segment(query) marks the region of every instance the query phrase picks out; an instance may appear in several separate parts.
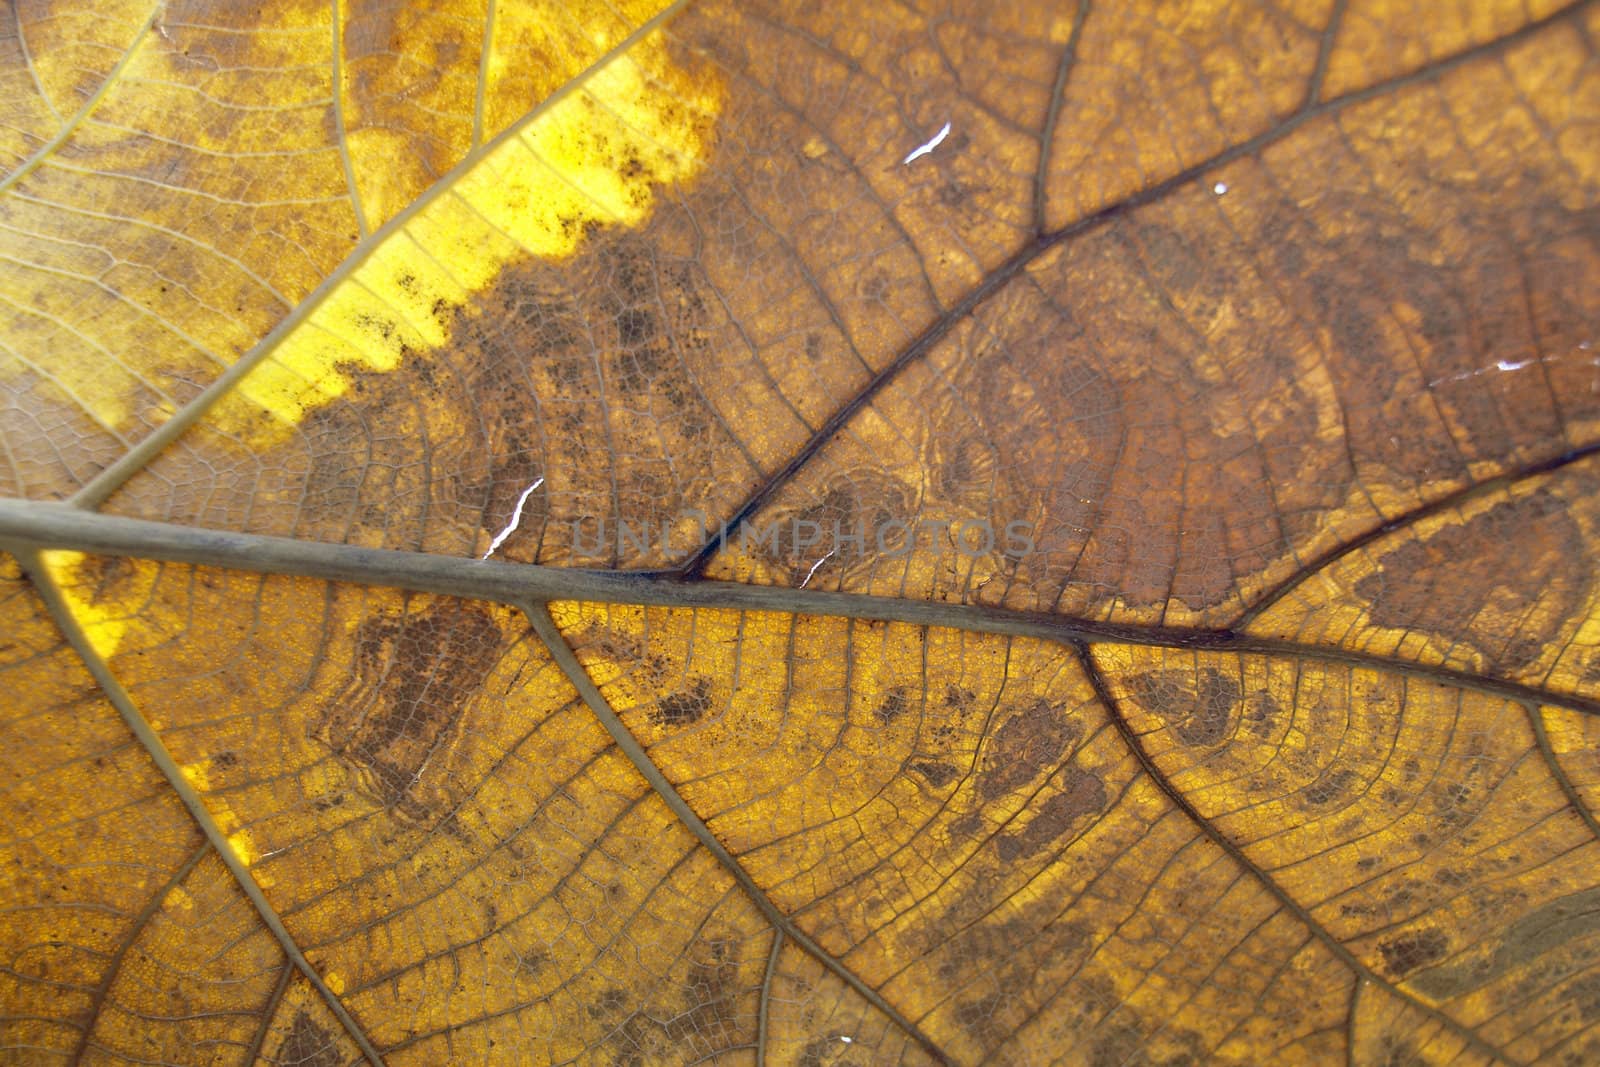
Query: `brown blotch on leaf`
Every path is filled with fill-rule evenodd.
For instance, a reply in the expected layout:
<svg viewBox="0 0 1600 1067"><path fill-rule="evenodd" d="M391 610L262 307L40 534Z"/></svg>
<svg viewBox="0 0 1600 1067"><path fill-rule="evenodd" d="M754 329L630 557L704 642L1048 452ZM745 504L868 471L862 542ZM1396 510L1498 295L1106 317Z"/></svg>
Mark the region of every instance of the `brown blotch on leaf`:
<svg viewBox="0 0 1600 1067"><path fill-rule="evenodd" d="M311 459L302 491L301 506L313 521L335 521L361 515L363 490L370 472L363 465L350 462L349 450L352 442L359 441L363 433L361 413L353 404L339 402L306 412L299 425L299 436Z"/></svg>
<svg viewBox="0 0 1600 1067"><path fill-rule="evenodd" d="M1491 937L1483 937L1465 946L1457 958L1408 977L1409 985L1434 1000L1451 999L1474 991L1511 974L1566 967L1579 970L1595 957L1591 941L1600 929L1600 887L1578 891L1530 910Z"/></svg>
<svg viewBox="0 0 1600 1067"><path fill-rule="evenodd" d="M763 542L752 537L750 543L771 565L788 567L796 584L812 573L820 558L834 552L818 569L817 573L842 572L879 557L878 539L881 534L884 548L891 553L902 551L914 532L907 526L913 514L913 494L901 480L874 468L855 468L831 478L816 501L778 513L760 532L777 534L772 540ZM797 542L816 537L811 545L802 546Z"/></svg>
<svg viewBox="0 0 1600 1067"><path fill-rule="evenodd" d="M692 1046L718 1050L738 1045L742 1035L736 1008L740 992L738 985L738 967L727 942L709 941L697 947L704 955L690 964L689 975L681 988L683 1012L665 1022L664 1027L667 1036L677 1043L691 1042Z"/></svg>
<svg viewBox="0 0 1600 1067"><path fill-rule="evenodd" d="M650 721L655 725L672 727L689 725L699 721L713 705L711 683L705 677L695 677L685 691L669 695L660 700L650 714Z"/></svg>
<svg viewBox="0 0 1600 1067"><path fill-rule="evenodd" d="M1564 999L1574 1005L1583 1021L1590 1022L1600 1018L1600 974L1591 973L1585 975L1574 982L1564 991Z"/></svg>
<svg viewBox="0 0 1600 1067"><path fill-rule="evenodd" d="M955 1009L954 1016L956 1023L988 1046L999 1045L1007 1035L999 1017L1005 1004L1005 998L998 993L992 992L974 1000L961 1003Z"/></svg>
<svg viewBox="0 0 1600 1067"><path fill-rule="evenodd" d="M1318 806L1325 804L1344 793L1356 776L1353 772L1346 769L1341 769L1324 775L1303 790L1302 795L1308 804Z"/></svg>
<svg viewBox="0 0 1600 1067"><path fill-rule="evenodd" d="M1424 929L1403 934L1388 941L1380 943L1379 948L1388 971L1398 979L1418 969L1433 964L1444 958L1448 951L1449 943L1445 934L1437 929Z"/></svg>
<svg viewBox="0 0 1600 1067"><path fill-rule="evenodd" d="M1061 774L1061 791L1047 799L1019 832L999 838L996 842L997 855L1003 861L1029 857L1068 834L1083 816L1099 814L1105 808L1107 796L1103 781L1098 776L1075 767L1068 767Z"/></svg>
<svg viewBox="0 0 1600 1067"><path fill-rule="evenodd" d="M960 769L948 763L929 761L917 761L910 764L910 769L921 776L936 788L942 789L960 776Z"/></svg>
<svg viewBox="0 0 1600 1067"><path fill-rule="evenodd" d="M306 1011L301 1010L296 1013L288 1033L278 1047L272 1062L297 1067L340 1067L343 1059L330 1031L318 1025Z"/></svg>
<svg viewBox="0 0 1600 1067"><path fill-rule="evenodd" d="M1378 1058L1373 1061L1375 1067L1424 1067L1430 1061L1418 1051L1416 1046L1409 1038L1394 1034L1383 1034L1378 1042Z"/></svg>
<svg viewBox="0 0 1600 1067"><path fill-rule="evenodd" d="M892 723L901 717L907 709L908 703L908 689L904 686L894 686L886 693L884 698L874 711L874 716L878 721L887 725Z"/></svg>
<svg viewBox="0 0 1600 1067"><path fill-rule="evenodd" d="M1082 727L1073 721L1060 709L1043 700L1039 700L1006 721L995 734L986 754L983 772L979 779L978 792L983 801L989 801L1012 791L1054 768L1081 735Z"/></svg>
<svg viewBox="0 0 1600 1067"><path fill-rule="evenodd" d="M1253 694L1247 698L1243 718L1245 727L1251 735L1261 738L1270 736L1276 723L1282 714L1282 708L1268 692Z"/></svg>
<svg viewBox="0 0 1600 1067"><path fill-rule="evenodd" d="M330 704L314 735L359 770L363 789L389 809L414 818L445 812L451 803L441 790L451 777L442 763L459 738L465 709L481 690L501 651L505 638L484 607L450 599L433 602L420 611L382 616L363 622L355 634L354 679Z"/></svg>
<svg viewBox="0 0 1600 1067"><path fill-rule="evenodd" d="M607 1042L616 1051L611 1063L620 1067L645 1067L650 1064L677 1061L687 1051L693 1060L707 1059L750 1040L736 1006L742 994L738 981L738 964L733 954L731 942L703 938L692 947L688 975L680 987L680 1008L665 1010L639 1002L622 989L609 988L587 1009L591 1017L602 1022L608 1030Z"/></svg>
<svg viewBox="0 0 1600 1067"><path fill-rule="evenodd" d="M1138 1060L1139 1054L1144 1044L1144 1039L1138 1028L1131 1024L1125 1023L1110 1028L1095 1041L1089 1061L1090 1067L1118 1067Z"/></svg>
<svg viewBox="0 0 1600 1067"><path fill-rule="evenodd" d="M345 466L372 475L347 457L367 451L375 437L406 439L420 427L432 434L424 471L436 477L427 518L431 530L447 523L492 535L507 521L528 484L544 476L548 487L527 499L518 532L497 552L500 557L610 566L663 564L696 547L683 528L665 552L657 534L643 535L644 548L618 537L618 523L626 520L634 533L707 504L704 494L717 473L736 469L730 437L700 392L695 372L723 319L701 266L666 253L655 237L630 231L596 233L579 255L558 265L535 257L510 263L463 308L444 308L447 343L382 375L364 374L375 390L359 402L361 424L340 428L336 451ZM417 410L420 396L429 412L466 414L465 426L443 426ZM584 500L612 501L599 513L572 503Z"/></svg>
<svg viewBox="0 0 1600 1067"><path fill-rule="evenodd" d="M1241 696L1238 683L1214 669L1204 668L1193 674L1182 671L1158 671L1131 677L1127 684L1138 703L1153 711L1172 727L1184 744L1211 747L1227 737L1230 717Z"/></svg>
<svg viewBox="0 0 1600 1067"><path fill-rule="evenodd" d="M1560 499L1542 490L1495 506L1459 525L1446 526L1425 539L1400 545L1381 556L1378 570L1356 583L1356 593L1367 601L1372 623L1388 628L1427 632L1474 647L1492 663L1507 669L1521 669L1536 660L1566 621L1580 612L1591 583L1583 534Z"/></svg>

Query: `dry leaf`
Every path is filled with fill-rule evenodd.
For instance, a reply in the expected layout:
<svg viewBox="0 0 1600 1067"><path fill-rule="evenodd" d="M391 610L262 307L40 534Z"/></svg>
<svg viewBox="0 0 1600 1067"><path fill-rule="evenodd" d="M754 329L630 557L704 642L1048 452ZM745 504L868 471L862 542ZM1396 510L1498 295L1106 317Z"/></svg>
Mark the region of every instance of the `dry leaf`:
<svg viewBox="0 0 1600 1067"><path fill-rule="evenodd" d="M1600 539L1600 6L1499 0L774 6L729 3L99 4L94 8L18 3L0 36L0 444L4 710L0 1053L8 1062L801 1064L1584 1063L1600 1058L1600 617L1594 547Z"/></svg>

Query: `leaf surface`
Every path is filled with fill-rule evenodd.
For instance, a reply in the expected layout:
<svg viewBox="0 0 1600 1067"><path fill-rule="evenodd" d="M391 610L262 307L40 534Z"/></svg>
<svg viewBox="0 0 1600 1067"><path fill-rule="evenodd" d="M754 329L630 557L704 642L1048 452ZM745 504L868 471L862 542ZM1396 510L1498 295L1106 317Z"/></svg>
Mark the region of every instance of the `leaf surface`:
<svg viewBox="0 0 1600 1067"><path fill-rule="evenodd" d="M1595 4L1317 2L824 7L706 3L595 5L491 0L485 5L230 5L20 6L0 41L0 301L0 541L7 701L1 1049L17 1062L314 1063L1583 1063L1600 1054L1597 500L1600 143Z"/></svg>

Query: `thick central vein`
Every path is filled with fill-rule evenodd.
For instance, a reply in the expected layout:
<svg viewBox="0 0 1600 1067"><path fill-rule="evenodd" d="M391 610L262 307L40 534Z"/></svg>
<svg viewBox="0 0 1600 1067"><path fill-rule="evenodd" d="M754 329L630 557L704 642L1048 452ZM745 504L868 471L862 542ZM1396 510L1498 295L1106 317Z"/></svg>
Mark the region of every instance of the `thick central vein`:
<svg viewBox="0 0 1600 1067"><path fill-rule="evenodd" d="M587 570L472 559L194 528L85 511L62 504L0 499L0 548L19 552L58 549L390 587L513 604L567 600L669 607L716 608L889 621L978 632L1039 637L1057 641L1116 642L1158 647L1255 653L1341 663L1436 681L1525 703L1539 702L1600 716L1600 700L1576 694L1551 692L1516 681L1339 647L1311 645L1224 630L1110 622L988 606L702 580L686 582L669 575Z"/></svg>

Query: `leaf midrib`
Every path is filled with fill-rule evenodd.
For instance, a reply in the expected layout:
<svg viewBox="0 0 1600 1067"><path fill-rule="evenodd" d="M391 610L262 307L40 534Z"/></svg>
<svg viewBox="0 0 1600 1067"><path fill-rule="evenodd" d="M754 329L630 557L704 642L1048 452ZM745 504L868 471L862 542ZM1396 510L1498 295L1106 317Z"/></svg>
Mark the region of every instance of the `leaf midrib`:
<svg viewBox="0 0 1600 1067"><path fill-rule="evenodd" d="M1389 671L1525 703L1535 702L1600 717L1600 698L1547 689L1506 678L1406 660L1398 656L1257 636L1236 628L1202 628L1118 622L1001 607L831 591L680 578L658 572L603 571L474 559L199 528L86 511L57 503L0 498L0 549L22 553L56 549L393 588L514 605L562 600L661 607L716 608L894 622L1008 636L1027 636L1062 642L1120 643L1172 649L1275 655ZM1560 467L1547 461L1533 465L1531 477ZM1390 523L1385 531L1405 528L1403 523Z"/></svg>

